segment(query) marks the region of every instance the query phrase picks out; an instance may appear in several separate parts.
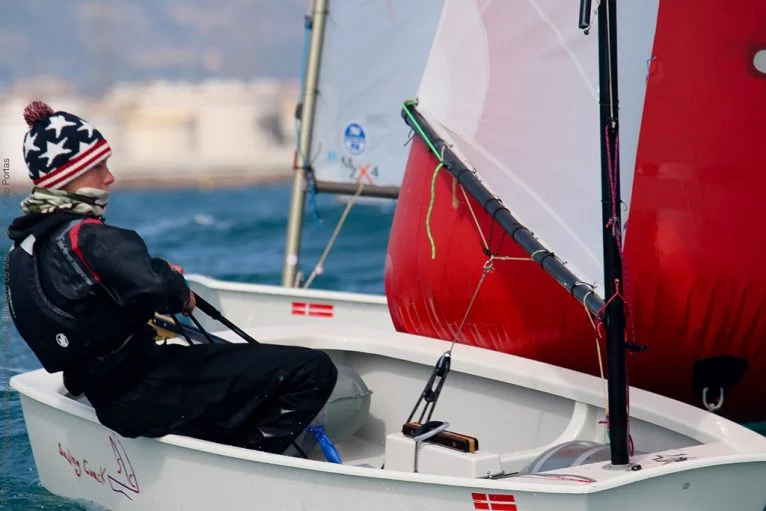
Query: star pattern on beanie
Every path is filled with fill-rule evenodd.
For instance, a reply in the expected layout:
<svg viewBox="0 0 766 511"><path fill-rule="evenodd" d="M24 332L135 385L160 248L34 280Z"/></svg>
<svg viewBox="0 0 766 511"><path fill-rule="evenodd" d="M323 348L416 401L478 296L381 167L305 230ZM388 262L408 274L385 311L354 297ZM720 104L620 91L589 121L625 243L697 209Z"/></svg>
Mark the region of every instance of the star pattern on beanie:
<svg viewBox="0 0 766 511"><path fill-rule="evenodd" d="M29 151L40 151L40 148L35 145L35 140L38 136L36 134L26 133L24 140L24 157L27 158Z"/></svg>
<svg viewBox="0 0 766 511"><path fill-rule="evenodd" d="M24 139L23 150L30 177L36 186L54 189L59 189L111 156L111 148L101 133L88 122L68 112L54 112L51 107L41 101L34 101L25 108L24 117L30 129Z"/></svg>
<svg viewBox="0 0 766 511"><path fill-rule="evenodd" d="M69 121L62 115L56 115L49 117L49 125L44 130L55 130L55 137L58 138L61 136L61 130L68 126L73 126L77 124Z"/></svg>
<svg viewBox="0 0 766 511"><path fill-rule="evenodd" d="M94 127L87 122L83 120L81 121L81 125L77 130L78 132L84 130L88 132L88 137L92 137L93 135Z"/></svg>
<svg viewBox="0 0 766 511"><path fill-rule="evenodd" d="M50 167L52 161L60 155L67 154L72 152L71 150L64 147L64 145L67 141L66 137L59 142L54 142L50 141L46 142L47 146L46 152L41 154L38 158L46 158L47 160L46 166Z"/></svg>

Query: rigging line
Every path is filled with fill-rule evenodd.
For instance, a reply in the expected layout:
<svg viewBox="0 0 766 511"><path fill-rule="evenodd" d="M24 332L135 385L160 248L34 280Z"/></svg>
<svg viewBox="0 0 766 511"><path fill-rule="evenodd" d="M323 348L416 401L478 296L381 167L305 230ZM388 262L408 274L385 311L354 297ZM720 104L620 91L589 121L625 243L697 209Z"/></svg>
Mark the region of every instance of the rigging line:
<svg viewBox="0 0 766 511"><path fill-rule="evenodd" d="M464 315L453 337L453 339L447 353L451 354L455 345L458 341L461 332L464 326L470 312L477 298L481 287L488 274L494 270L494 260L501 260L534 261L533 257L541 250L536 251L531 257L498 256L490 252L487 242L474 211L463 186L461 184L460 188L475 224L489 257L483 267L482 275L477 285Z"/></svg>
<svg viewBox="0 0 766 511"><path fill-rule="evenodd" d="M617 222L618 207L616 199L617 191L619 152L619 135L615 136L614 159L607 159L610 184L610 188L612 207L612 218L606 227L612 227L617 247L622 268L623 294L623 302L626 312L627 324L630 328L630 340L635 342L636 338L635 323L633 319L633 311L631 299L631 291L630 273L627 267L624 256L623 233L622 222ZM607 149L607 154L611 154L611 146L608 134L608 127L605 127L605 141Z"/></svg>
<svg viewBox="0 0 766 511"><path fill-rule="evenodd" d="M489 210L488 209L488 204L495 201L501 206L496 208L492 214L491 219L488 238L488 242L487 253L493 253L496 255L500 250L507 233L501 229L502 233L501 239L497 247L493 252L492 247L492 242L494 230L494 226L496 225L496 214L504 209L504 205L500 199L495 197L485 202L484 207L485 211Z"/></svg>
<svg viewBox="0 0 766 511"><path fill-rule="evenodd" d="M501 229L502 233L500 241L498 244L497 248L495 249L495 253L499 253L504 241L505 240L507 236L507 232ZM494 215L493 218L493 223L490 225L494 226L496 222L494 220ZM490 237L490 245L491 243L491 235Z"/></svg>
<svg viewBox="0 0 766 511"><path fill-rule="evenodd" d="M460 324L457 329L447 353L451 355L452 352L455 345L458 341L459 336L478 295L480 289L486 277L494 268L493 261L495 257L491 256L485 263L483 267L482 275L476 287L470 302L462 319Z"/></svg>
<svg viewBox="0 0 766 511"><path fill-rule="evenodd" d="M614 84L611 78L613 74L611 53L613 52L613 46L611 38L612 31L610 22L609 9L609 2L605 2L603 6L606 10L607 36L607 50L609 55L607 59L609 70L609 87L610 93L609 98L610 108L610 119L613 126L616 126L614 108Z"/></svg>
<svg viewBox="0 0 766 511"><path fill-rule="evenodd" d="M440 157L440 163L444 164L443 156L440 156L440 151L437 151L432 142L418 122L412 114L410 107L417 106L418 102L416 98L415 100L409 100L403 103L403 108L411 122L416 126L416 132L420 135L422 140L426 143L433 154ZM444 155L442 150L441 155Z"/></svg>
<svg viewBox="0 0 766 511"><path fill-rule="evenodd" d="M605 413L607 416L609 412L608 403L608 398L607 381L605 377L600 342L601 337L596 323L593 319L592 315L586 305L587 296L594 291L590 291L583 300L582 304L583 304L586 314L594 330L596 344L600 375L602 381L604 402L604 407Z"/></svg>
<svg viewBox="0 0 766 511"><path fill-rule="evenodd" d="M405 147L409 145L412 141L415 135L414 129L413 131L411 128L407 139L403 145L403 147Z"/></svg>
<svg viewBox="0 0 766 511"><path fill-rule="evenodd" d="M493 260L522 261L530 261L534 262L534 256L540 252L544 252L544 250L539 250L533 253L531 257L498 256L495 254L491 254L489 246L473 209L463 186L461 184L460 188L475 224L475 226L482 240L486 252L490 254Z"/></svg>
<svg viewBox="0 0 766 511"><path fill-rule="evenodd" d="M302 169L304 173L304 178L308 185L311 192L310 196L315 225L318 229L320 226L320 221L316 199L317 195L316 182L316 175L314 169L314 163L321 152L321 143L319 141L317 151L307 162L304 158L304 166Z"/></svg>
<svg viewBox="0 0 766 511"><path fill-rule="evenodd" d="M316 276L317 275L323 273L323 265L352 207L361 194L364 188L364 183L360 181L357 191L348 202L330 239L318 261L309 277L304 284L302 288L308 288Z"/></svg>
<svg viewBox="0 0 766 511"><path fill-rule="evenodd" d="M488 244L486 239L481 229L477 218L470 203L469 199L465 190L462 184L460 188L470 212L473 219L478 232L482 240L483 245L486 250L488 250Z"/></svg>
<svg viewBox="0 0 766 511"><path fill-rule="evenodd" d="M315 225L318 228L320 224L318 209L316 202L316 197L317 193L315 183L315 177L313 173L313 164L318 154L308 160L306 156L300 148L300 129L299 125L301 121L296 120L295 122L297 133L297 146L295 152L296 160L300 158L301 166L297 165L297 160L294 166L294 171L303 173L304 180L309 188L313 217ZM321 151L321 142L318 150Z"/></svg>
<svg viewBox="0 0 766 511"><path fill-rule="evenodd" d="M622 240L622 226L618 219L618 205L616 199L617 191L619 148L619 136L615 136L614 158L607 158L611 208L611 217L605 227L612 229L620 256L622 260L623 245ZM607 155L611 154L611 147L609 133L609 126L604 126L604 133Z"/></svg>

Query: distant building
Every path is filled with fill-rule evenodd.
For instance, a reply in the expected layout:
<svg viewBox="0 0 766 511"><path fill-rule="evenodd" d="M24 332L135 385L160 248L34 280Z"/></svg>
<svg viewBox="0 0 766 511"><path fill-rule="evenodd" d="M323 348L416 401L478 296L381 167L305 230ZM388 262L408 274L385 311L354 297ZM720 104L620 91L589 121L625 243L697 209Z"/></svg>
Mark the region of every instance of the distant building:
<svg viewBox="0 0 766 511"><path fill-rule="evenodd" d="M196 84L163 82L145 84L117 84L100 100L96 101L58 94L38 98L49 102L54 109L71 111L89 121L101 131L113 147L114 154L109 163L120 184L137 186L151 184L174 186L193 184L204 185L244 181L251 182L290 176L296 139L293 115L299 94L298 83L272 80L243 81L211 80ZM26 129L22 116L23 107L35 97L14 92L0 97L0 154L11 159L11 178L14 183L26 184L26 171L21 152L22 139Z"/></svg>

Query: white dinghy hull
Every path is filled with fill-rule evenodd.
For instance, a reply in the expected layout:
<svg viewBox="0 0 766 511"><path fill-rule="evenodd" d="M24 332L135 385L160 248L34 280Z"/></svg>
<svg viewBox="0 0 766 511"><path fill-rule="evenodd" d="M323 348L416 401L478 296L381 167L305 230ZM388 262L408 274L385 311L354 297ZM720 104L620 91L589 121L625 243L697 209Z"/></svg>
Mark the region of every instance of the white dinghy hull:
<svg viewBox="0 0 766 511"><path fill-rule="evenodd" d="M593 510L713 510L762 511L766 500L766 438L724 419L653 394L634 389L631 400L631 430L638 450L646 452L631 459L641 470L611 469L605 461L534 474L511 475L556 444L576 440L596 441L603 437L600 379L492 351L458 345L454 349L452 369L433 417L451 422L450 430L477 436L484 448L471 455L426 443L417 452L418 473L413 473L414 453L401 448L413 441L399 432L430 373L434 362L449 344L421 337L347 327L279 327L250 332L266 343L305 345L325 350L340 364L355 369L374 393L367 422L354 436L337 444L344 465L257 452L174 435L156 439L125 439L99 424L90 404L65 394L60 375L37 370L13 377L10 385L19 392L35 460L43 487L60 496L95 502L110 509L173 510L431 510L438 511L482 509L512 511ZM235 340L229 332L220 336Z"/></svg>

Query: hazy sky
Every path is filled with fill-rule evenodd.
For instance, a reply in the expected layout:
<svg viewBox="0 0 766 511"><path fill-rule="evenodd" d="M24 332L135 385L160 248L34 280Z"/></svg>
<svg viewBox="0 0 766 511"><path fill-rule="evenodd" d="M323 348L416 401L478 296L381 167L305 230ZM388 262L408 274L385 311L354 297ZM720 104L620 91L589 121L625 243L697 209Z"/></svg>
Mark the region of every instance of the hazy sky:
<svg viewBox="0 0 766 511"><path fill-rule="evenodd" d="M214 76L246 78L257 76L299 77L304 37L304 18L309 0L0 0L0 83L8 84L44 75L55 76L71 82L82 92L94 92L115 81L160 78L194 80Z"/></svg>

